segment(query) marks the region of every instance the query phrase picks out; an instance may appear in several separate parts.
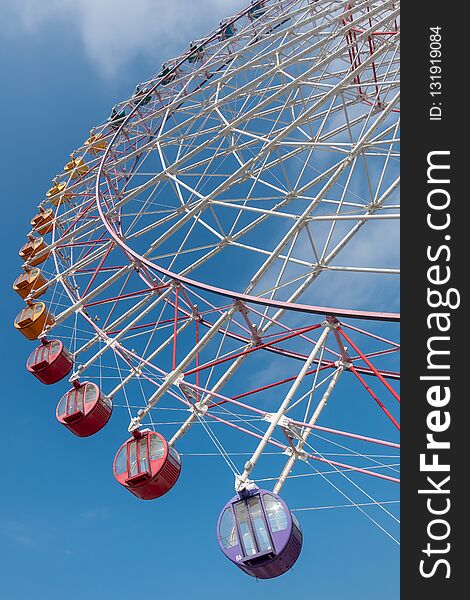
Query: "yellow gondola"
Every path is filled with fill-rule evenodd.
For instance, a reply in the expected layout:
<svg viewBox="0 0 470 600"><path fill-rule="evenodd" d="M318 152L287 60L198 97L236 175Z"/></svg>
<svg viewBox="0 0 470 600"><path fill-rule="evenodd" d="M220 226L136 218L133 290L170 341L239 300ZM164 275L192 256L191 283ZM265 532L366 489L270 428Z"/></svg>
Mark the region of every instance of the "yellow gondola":
<svg viewBox="0 0 470 600"><path fill-rule="evenodd" d="M96 155L105 150L107 145L107 143L102 134L98 133L93 133L93 131L90 131L90 136L84 143L84 144L90 152L91 154Z"/></svg>
<svg viewBox="0 0 470 600"><path fill-rule="evenodd" d="M59 182L54 182L54 185L46 192L46 196L50 201L53 206L57 207L64 200L69 201L73 194L70 192L66 192L67 184L63 181Z"/></svg>
<svg viewBox="0 0 470 600"><path fill-rule="evenodd" d="M83 160L82 158L76 158L71 155L71 159L64 167L64 172L69 173L72 180L77 178L87 173L89 168Z"/></svg>

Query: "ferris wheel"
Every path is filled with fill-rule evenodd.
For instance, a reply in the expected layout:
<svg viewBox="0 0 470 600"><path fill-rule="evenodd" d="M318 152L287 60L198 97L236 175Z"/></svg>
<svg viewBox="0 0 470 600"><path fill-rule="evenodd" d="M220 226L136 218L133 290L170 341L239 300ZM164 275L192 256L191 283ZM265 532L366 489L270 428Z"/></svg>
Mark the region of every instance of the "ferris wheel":
<svg viewBox="0 0 470 600"><path fill-rule="evenodd" d="M285 485L298 486L307 502L317 485L332 488L340 505L354 506L393 543L398 542L399 354L398 273L399 158L399 4L391 0L258 0L222 22L207 37L192 41L181 55L166 61L152 78L138 84L132 96L114 106L107 121L95 127L53 181L31 223L32 230L20 252L24 269L12 287L27 302L13 324L26 338L40 342L27 361L27 370L46 385L69 378L69 390L57 398L57 420L80 438L98 433L110 420L117 434L113 470L117 482L140 499L156 499L176 486L184 458L177 452L183 439L194 454L221 456L233 474L234 492L220 514L217 530L221 551L246 574L267 579L286 573L300 556L303 535L296 511L279 496Z"/></svg>

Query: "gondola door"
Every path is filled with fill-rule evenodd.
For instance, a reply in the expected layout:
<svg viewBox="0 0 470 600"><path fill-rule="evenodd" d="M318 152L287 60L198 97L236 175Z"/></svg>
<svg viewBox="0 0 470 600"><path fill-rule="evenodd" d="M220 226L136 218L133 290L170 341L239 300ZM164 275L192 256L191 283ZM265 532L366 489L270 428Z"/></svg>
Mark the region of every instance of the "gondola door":
<svg viewBox="0 0 470 600"><path fill-rule="evenodd" d="M149 436L146 435L132 440L127 444L127 463L128 469L126 483L133 485L137 485L150 479L151 475L148 444Z"/></svg>

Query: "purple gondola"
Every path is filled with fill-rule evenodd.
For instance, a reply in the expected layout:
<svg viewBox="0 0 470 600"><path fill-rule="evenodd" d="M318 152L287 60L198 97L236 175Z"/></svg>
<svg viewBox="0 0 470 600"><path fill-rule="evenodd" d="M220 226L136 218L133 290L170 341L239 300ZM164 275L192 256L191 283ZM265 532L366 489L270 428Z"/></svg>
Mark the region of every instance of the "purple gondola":
<svg viewBox="0 0 470 600"><path fill-rule="evenodd" d="M217 531L219 544L224 554L245 573L260 579L269 579L282 575L292 567L299 557L302 546L302 533L298 521L281 498L272 492L260 489L242 491L226 504L218 520Z"/></svg>

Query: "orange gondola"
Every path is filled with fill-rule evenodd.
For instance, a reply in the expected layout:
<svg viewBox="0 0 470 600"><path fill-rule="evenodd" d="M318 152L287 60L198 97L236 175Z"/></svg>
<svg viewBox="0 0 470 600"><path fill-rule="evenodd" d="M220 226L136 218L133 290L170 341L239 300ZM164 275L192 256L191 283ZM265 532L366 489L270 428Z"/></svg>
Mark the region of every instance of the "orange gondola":
<svg viewBox="0 0 470 600"><path fill-rule="evenodd" d="M32 229L42 236L49 233L53 230L54 226L54 212L52 208L45 209L40 205L39 212L32 218L31 223Z"/></svg>
<svg viewBox="0 0 470 600"><path fill-rule="evenodd" d="M44 302L32 302L19 313L14 322L14 326L27 338L31 340L38 339L46 326L51 326L54 322L54 316L48 311Z"/></svg>
<svg viewBox="0 0 470 600"><path fill-rule="evenodd" d="M24 299L29 296L32 298L36 298L40 296L48 289L44 287L47 282L46 278L42 274L40 269L36 268L26 270L18 277L14 280L13 287L14 291L20 295Z"/></svg>
<svg viewBox="0 0 470 600"><path fill-rule="evenodd" d="M19 256L32 267L40 264L46 260L50 253L47 252L38 256L46 247L47 245L42 237L35 237L30 234L29 241L19 250Z"/></svg>

